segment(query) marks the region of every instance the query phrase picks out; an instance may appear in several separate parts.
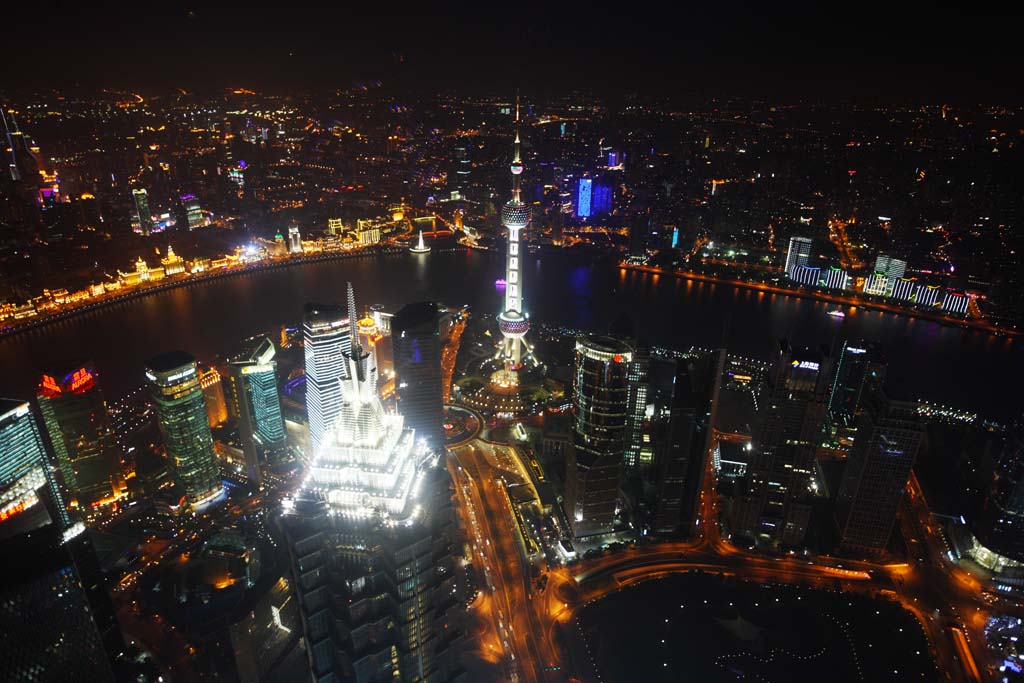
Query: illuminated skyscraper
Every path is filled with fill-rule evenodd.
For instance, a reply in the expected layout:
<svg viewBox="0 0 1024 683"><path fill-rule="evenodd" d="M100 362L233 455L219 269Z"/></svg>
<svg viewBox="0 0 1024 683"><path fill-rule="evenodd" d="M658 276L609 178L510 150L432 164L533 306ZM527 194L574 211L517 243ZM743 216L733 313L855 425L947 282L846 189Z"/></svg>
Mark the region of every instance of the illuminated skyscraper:
<svg viewBox="0 0 1024 683"><path fill-rule="evenodd" d="M791 278L795 278L794 273L797 268L809 266L812 246L812 239L804 237L795 236L790 238L785 265L785 273Z"/></svg>
<svg viewBox="0 0 1024 683"><path fill-rule="evenodd" d="M398 409L410 427L428 443L431 449L440 452L444 447L443 424L444 420L441 365L442 347L440 324L441 314L435 302L420 302L406 306L394 315L391 325Z"/></svg>
<svg viewBox="0 0 1024 683"><path fill-rule="evenodd" d="M91 362L83 362L48 372L43 375L37 390L37 399L48 435L69 496L80 508L87 509L94 503L117 496L124 488L124 480L121 468L121 455L117 446L96 370Z"/></svg>
<svg viewBox="0 0 1024 683"><path fill-rule="evenodd" d="M573 413L573 441L569 453L566 478L565 511L576 537L612 532L619 495L618 490L627 442L629 372L633 359L633 350L628 344L615 338L599 336L589 336L577 339L572 399Z"/></svg>
<svg viewBox="0 0 1024 683"><path fill-rule="evenodd" d="M339 414L342 402L342 380L348 378L345 356L351 349L349 321L345 310L341 305L306 304L303 325L303 332L305 359L306 397L310 444L310 452L305 455L308 461L318 452L325 435Z"/></svg>
<svg viewBox="0 0 1024 683"><path fill-rule="evenodd" d="M285 530L312 679L318 681L416 682L453 680L457 667L450 638L457 632L444 613L459 602L454 563L446 548L451 541L450 480L439 459L406 423L400 414L386 414L376 394L375 377L354 331L350 331L347 378L344 382L344 400L336 418L310 462L305 479L294 500L286 501L282 524ZM349 319L356 316L354 301L350 298Z"/></svg>
<svg viewBox="0 0 1024 683"><path fill-rule="evenodd" d="M171 351L152 358L144 365L160 430L168 455L174 463L175 478L185 491L193 509L200 509L216 501L224 493L216 460L205 401L199 381L196 359L183 351Z"/></svg>
<svg viewBox="0 0 1024 683"><path fill-rule="evenodd" d="M278 391L275 358L276 350L269 338L261 337L253 343L246 352L229 361L228 366L232 384L232 392L239 418L239 435L241 439L246 462L247 475L252 482L260 482L262 478L262 467L275 464L282 458L287 445Z"/></svg>
<svg viewBox="0 0 1024 683"><path fill-rule="evenodd" d="M593 213L592 203L594 186L592 178L586 177L578 179L575 200L575 208L577 217L582 218L590 217Z"/></svg>
<svg viewBox="0 0 1024 683"><path fill-rule="evenodd" d="M1014 563L1024 563L1024 419L1018 419L1008 432L1003 450L996 463L991 489L987 493L982 510L971 521L971 528L976 538L975 546L970 552L977 562L990 569L1000 571L1007 567L1012 570L1020 568Z"/></svg>
<svg viewBox="0 0 1024 683"><path fill-rule="evenodd" d="M884 254L879 254L876 258L874 271L885 275L891 279L896 279L903 278L906 271L907 261Z"/></svg>
<svg viewBox="0 0 1024 683"><path fill-rule="evenodd" d="M140 234L146 236L150 235L153 224L152 216L148 201L148 194L145 188L132 189L132 193L140 228Z"/></svg>
<svg viewBox="0 0 1024 683"><path fill-rule="evenodd" d="M524 337L529 330L530 324L523 305L524 295L521 265L520 234L530 223L530 209L521 199L521 175L524 169L520 151L520 138L518 128L519 112L517 103L516 112L517 127L514 148L514 156L510 168L513 182L512 197L501 209L502 224L507 228L506 283L503 309L498 317L503 339L498 355L503 360L506 370L517 368L522 364L524 356L523 347L529 353Z"/></svg>
<svg viewBox="0 0 1024 683"><path fill-rule="evenodd" d="M886 396L880 387L874 387L864 401L863 410L858 423L856 440L847 461L837 499L842 548L859 552L880 553L886 549L910 473L925 433L919 417L916 402L894 400Z"/></svg>
<svg viewBox="0 0 1024 683"><path fill-rule="evenodd" d="M223 383L220 373L216 368L200 365L198 369L200 385L203 392L210 427L218 426L226 422L229 416L224 391Z"/></svg>
<svg viewBox="0 0 1024 683"><path fill-rule="evenodd" d="M627 403L627 443L624 462L626 469L635 468L642 465L649 465L653 456L649 433L646 429L649 385L650 355L647 349L638 348L629 364L628 376L629 388Z"/></svg>
<svg viewBox="0 0 1024 683"><path fill-rule="evenodd" d="M47 525L52 519L62 529L68 529L71 524L59 484L28 402L0 398L0 539Z"/></svg>
<svg viewBox="0 0 1024 683"><path fill-rule="evenodd" d="M198 199L193 194L187 194L180 197L187 227L190 231L205 226L205 220Z"/></svg>
<svg viewBox="0 0 1024 683"><path fill-rule="evenodd" d="M288 231L288 248L290 253L295 254L302 252L302 247L300 231L298 225L290 225Z"/></svg>

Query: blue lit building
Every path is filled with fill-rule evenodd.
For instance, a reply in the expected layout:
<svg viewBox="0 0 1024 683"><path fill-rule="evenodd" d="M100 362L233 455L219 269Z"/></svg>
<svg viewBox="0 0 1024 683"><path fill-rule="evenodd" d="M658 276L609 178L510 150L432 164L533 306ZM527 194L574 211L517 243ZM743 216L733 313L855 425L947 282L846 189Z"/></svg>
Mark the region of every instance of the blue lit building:
<svg viewBox="0 0 1024 683"><path fill-rule="evenodd" d="M305 360L306 400L309 430L309 459L315 456L324 438L340 411L342 400L341 379L347 379L345 354L350 352L349 318L344 307L336 304L319 304L311 303L306 305L303 323L303 333Z"/></svg>
<svg viewBox="0 0 1024 683"><path fill-rule="evenodd" d="M0 539L41 527L55 520L62 529L70 528L71 524L53 466L46 452L39 428L27 402L0 398Z"/></svg>
<svg viewBox="0 0 1024 683"><path fill-rule="evenodd" d="M577 189L575 195L575 212L578 217L583 218L590 217L593 213L592 201L593 187L593 179L589 178L580 178L577 184Z"/></svg>
<svg viewBox="0 0 1024 683"><path fill-rule="evenodd" d="M245 457L247 475L252 482L259 482L262 478L262 467L277 464L286 453L286 438L277 385L275 350L274 344L267 337L259 337L247 351L231 360L228 365L232 391L232 407L238 418L239 433Z"/></svg>

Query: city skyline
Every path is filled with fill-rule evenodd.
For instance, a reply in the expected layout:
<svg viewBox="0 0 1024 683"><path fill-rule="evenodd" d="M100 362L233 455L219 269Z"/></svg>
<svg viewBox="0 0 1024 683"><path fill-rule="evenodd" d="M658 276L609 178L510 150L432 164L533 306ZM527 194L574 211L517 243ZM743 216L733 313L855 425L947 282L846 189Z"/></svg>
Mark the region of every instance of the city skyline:
<svg viewBox="0 0 1024 683"><path fill-rule="evenodd" d="M370 8L55 8L46 23L34 9L17 9L0 75L0 553L0 626L16 635L0 649L0 679L148 682L615 683L754 679L1024 683L1024 355L1024 196L1020 192L1024 127L1011 15L910 5L895 7L566 7Z"/></svg>

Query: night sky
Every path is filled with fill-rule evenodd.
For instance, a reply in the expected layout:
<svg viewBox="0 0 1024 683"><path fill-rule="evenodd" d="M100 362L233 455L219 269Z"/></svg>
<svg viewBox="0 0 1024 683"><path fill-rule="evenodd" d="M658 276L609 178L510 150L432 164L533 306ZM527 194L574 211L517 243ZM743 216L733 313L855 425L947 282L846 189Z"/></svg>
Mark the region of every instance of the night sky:
<svg viewBox="0 0 1024 683"><path fill-rule="evenodd" d="M376 79L397 87L455 89L491 93L518 87L542 93L579 89L609 94L633 92L672 96L741 95L793 98L886 97L1019 102L1021 14L981 14L988 5L966 10L916 2L768 3L593 3L580 0L538 5L487 2L444 6L434 3L338 3L328 10L283 4L218 8L160 3L93 9L78 5L22 3L4 11L6 58L0 73L0 90L75 85L151 89L243 86L281 90L306 87L341 87ZM374 9L387 8L391 14L373 14Z"/></svg>

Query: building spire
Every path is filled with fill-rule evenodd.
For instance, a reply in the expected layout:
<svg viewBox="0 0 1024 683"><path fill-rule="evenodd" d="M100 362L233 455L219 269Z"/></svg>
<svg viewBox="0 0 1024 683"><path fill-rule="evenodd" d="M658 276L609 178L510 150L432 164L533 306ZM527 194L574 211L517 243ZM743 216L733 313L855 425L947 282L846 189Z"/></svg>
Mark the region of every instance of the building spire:
<svg viewBox="0 0 1024 683"><path fill-rule="evenodd" d="M515 130L514 153L513 160L510 168L513 178L513 193L512 202L517 204L521 203L520 190L520 176L523 170L523 166L521 158L520 115L520 104L518 92L516 97L515 118Z"/></svg>

